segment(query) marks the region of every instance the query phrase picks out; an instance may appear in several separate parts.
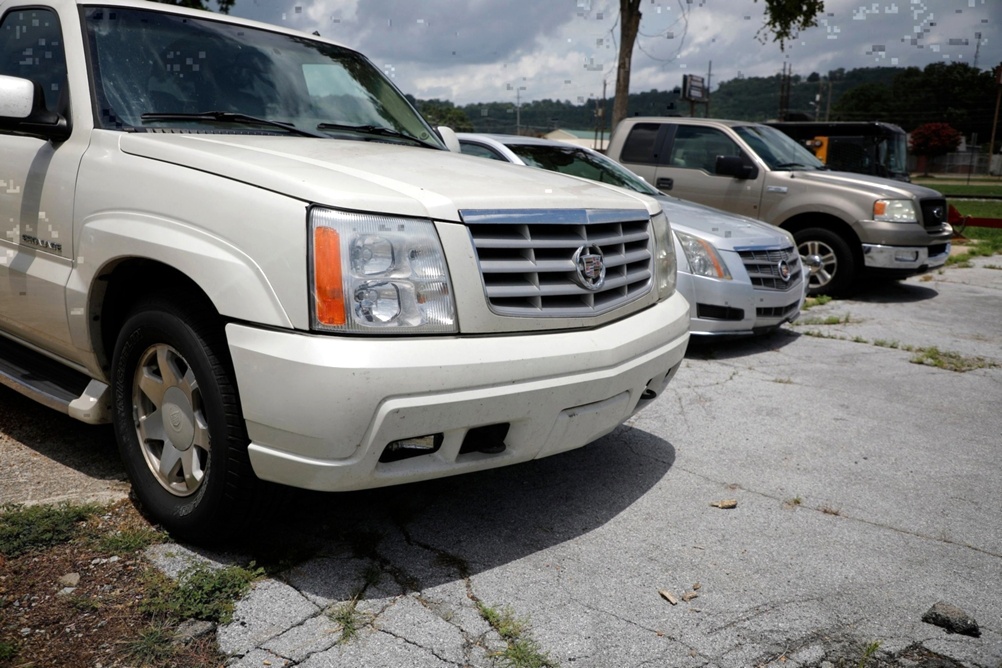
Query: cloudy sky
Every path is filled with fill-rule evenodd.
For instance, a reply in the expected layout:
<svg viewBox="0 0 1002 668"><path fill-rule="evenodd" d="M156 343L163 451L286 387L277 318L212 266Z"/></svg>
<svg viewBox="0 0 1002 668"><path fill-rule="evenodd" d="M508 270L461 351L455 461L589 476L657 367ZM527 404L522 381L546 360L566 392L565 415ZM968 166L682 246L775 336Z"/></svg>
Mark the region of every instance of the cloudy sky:
<svg viewBox="0 0 1002 668"><path fill-rule="evenodd" d="M612 97L618 41L618 0L236 0L232 14L323 35L365 53L406 92L423 99L442 98L459 104L552 98L579 103L601 96L604 81ZM683 74L710 75L711 86L739 76L767 76L780 73L785 64L804 77L815 71L824 74L833 69L878 66L925 66L934 62L964 62L987 70L1002 62L1002 0L827 0L818 26L802 33L782 51L777 43L756 38L764 19L764 3L751 0L643 0L641 34L634 56L631 92L679 87Z"/></svg>

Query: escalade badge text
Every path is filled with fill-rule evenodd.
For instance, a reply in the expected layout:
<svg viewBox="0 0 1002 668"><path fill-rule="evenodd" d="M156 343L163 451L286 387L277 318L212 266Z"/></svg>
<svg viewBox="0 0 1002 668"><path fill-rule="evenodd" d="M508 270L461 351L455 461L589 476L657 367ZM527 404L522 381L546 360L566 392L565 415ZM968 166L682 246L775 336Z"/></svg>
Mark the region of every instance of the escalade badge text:
<svg viewBox="0 0 1002 668"><path fill-rule="evenodd" d="M606 274L606 268L604 264L604 259L601 249L595 245L579 247L572 258L576 269L576 280L583 287L591 291L597 291L603 286Z"/></svg>

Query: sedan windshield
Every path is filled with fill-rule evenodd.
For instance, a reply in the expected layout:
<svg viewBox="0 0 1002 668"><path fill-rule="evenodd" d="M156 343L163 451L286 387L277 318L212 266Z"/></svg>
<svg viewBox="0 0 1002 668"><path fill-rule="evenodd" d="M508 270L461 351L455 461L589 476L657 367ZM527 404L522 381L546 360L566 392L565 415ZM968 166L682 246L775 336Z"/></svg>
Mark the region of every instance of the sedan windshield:
<svg viewBox="0 0 1002 668"><path fill-rule="evenodd" d="M571 146L536 145L512 143L505 145L528 165L609 184L653 196L662 194L644 180L609 158L588 150Z"/></svg>
<svg viewBox="0 0 1002 668"><path fill-rule="evenodd" d="M208 19L121 7L87 7L84 13L99 128L135 131L178 130L221 133L289 134L425 144L444 149L436 135L399 91L367 59L354 51L311 39Z"/></svg>
<svg viewBox="0 0 1002 668"><path fill-rule="evenodd" d="M823 163L819 160L806 148L784 133L774 128L760 125L751 125L747 126L738 126L733 129L772 170L811 170L826 169Z"/></svg>

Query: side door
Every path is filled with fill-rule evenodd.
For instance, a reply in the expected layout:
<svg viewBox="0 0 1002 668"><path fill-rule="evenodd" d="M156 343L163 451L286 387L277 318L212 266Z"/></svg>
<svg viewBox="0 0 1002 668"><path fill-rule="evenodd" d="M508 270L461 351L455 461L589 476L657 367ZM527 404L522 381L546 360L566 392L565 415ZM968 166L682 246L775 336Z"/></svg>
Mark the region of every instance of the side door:
<svg viewBox="0 0 1002 668"><path fill-rule="evenodd" d="M637 122L631 126L628 134L625 139L617 161L645 179L651 185L657 187L656 180L658 166L664 154L670 132L674 131L674 125L658 122Z"/></svg>
<svg viewBox="0 0 1002 668"><path fill-rule="evenodd" d="M0 328L20 339L53 353L72 356L65 291L73 260L73 233L72 225L75 179L87 139L75 131L66 142L55 142L40 138L0 133L0 306ZM0 74L28 79L40 83L48 108L69 118L70 105L66 55L59 17L54 9L37 5L13 7L0 16Z"/></svg>
<svg viewBox="0 0 1002 668"><path fill-rule="evenodd" d="M661 155L655 174L654 184L658 189L681 198L735 213L759 218L765 170L759 169L755 178L741 179L716 173L716 158L720 156L738 157L748 164L754 164L751 158L732 138L719 128L699 125L677 124L668 135L668 145Z"/></svg>

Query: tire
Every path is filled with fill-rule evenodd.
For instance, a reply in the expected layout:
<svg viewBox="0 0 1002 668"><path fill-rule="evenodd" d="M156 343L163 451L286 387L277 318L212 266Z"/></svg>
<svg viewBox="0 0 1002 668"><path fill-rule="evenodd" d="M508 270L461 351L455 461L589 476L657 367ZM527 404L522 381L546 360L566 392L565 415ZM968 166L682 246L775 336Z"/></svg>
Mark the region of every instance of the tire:
<svg viewBox="0 0 1002 668"><path fill-rule="evenodd" d="M183 307L177 304L197 304L192 300L173 299L153 297L133 309L120 331L112 359L113 418L119 450L137 499L151 519L179 537L199 542L221 538L242 527L253 514L254 498L262 486L251 469L247 453L248 441L221 327L216 324L211 308Z"/></svg>
<svg viewBox="0 0 1002 668"><path fill-rule="evenodd" d="M844 296L850 293L856 281L857 261L848 243L838 234L823 228L807 228L795 233L794 236L805 272L809 270L809 296L826 295L834 297Z"/></svg>

